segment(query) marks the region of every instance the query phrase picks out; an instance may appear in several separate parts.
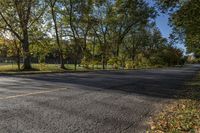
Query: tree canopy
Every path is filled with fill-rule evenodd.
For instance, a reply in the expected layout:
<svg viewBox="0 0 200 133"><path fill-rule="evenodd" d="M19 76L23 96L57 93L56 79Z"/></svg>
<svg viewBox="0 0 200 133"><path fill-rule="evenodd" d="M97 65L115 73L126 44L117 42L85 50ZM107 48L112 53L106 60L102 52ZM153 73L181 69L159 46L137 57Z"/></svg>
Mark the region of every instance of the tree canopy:
<svg viewBox="0 0 200 133"><path fill-rule="evenodd" d="M64 63L69 62L75 64L75 69L78 64L83 64L86 68L90 64L101 64L104 70L109 64L115 68L123 67L132 68L139 66L162 65L173 65L180 64L183 56L182 51L173 46L164 38L162 36L155 24L155 20L157 13L155 7L151 7L145 0L68 0L46 0L42 1L38 0L28 0L24 1L18 0L2 0L0 6L0 30L2 34L2 39L6 34L8 40L14 40L11 38L16 38L22 52L23 62L24 69L31 69L31 59L38 59L39 62L48 62L48 60L53 59L61 63L60 68L65 68ZM180 20L175 16L179 16L179 12L178 12L172 16L175 17L173 24L178 25ZM190 28L191 29L187 29L187 36L189 37L194 34L193 30L199 30ZM193 25L193 23L181 24L181 29L183 29L189 25ZM164 6L166 7L173 6L177 3L171 2ZM188 37L186 41L191 41ZM188 19L183 17L180 19Z"/></svg>
<svg viewBox="0 0 200 133"><path fill-rule="evenodd" d="M169 12L171 16L171 24L174 30L174 39L178 39L186 44L186 45L188 52L192 52L197 56L199 56L200 54L200 32L199 34L200 28L200 7L199 0L193 0L171 1L159 0L157 1L160 6L162 10L166 11L170 11Z"/></svg>

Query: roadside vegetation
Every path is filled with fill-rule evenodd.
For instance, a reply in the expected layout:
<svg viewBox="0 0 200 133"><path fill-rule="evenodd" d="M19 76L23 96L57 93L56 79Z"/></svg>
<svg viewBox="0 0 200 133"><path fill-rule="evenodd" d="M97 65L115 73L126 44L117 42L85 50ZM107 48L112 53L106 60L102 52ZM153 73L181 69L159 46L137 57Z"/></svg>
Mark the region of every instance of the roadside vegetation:
<svg viewBox="0 0 200 133"><path fill-rule="evenodd" d="M172 133L200 133L200 73L198 76L186 85L186 91L181 94L182 96L177 100L173 103L169 105L160 114L153 118L151 122L151 132L155 133L163 133L167 132ZM175 0L171 1L167 0L156 0L159 7L163 12L170 14L170 21L173 31L170 37L171 37L174 43L184 43L187 48L187 53L194 53L189 59L191 63L199 63L200 51L200 31L199 33L200 25L200 11L199 0L187 0L183 1Z"/></svg>
<svg viewBox="0 0 200 133"><path fill-rule="evenodd" d="M74 64L65 64L65 69L60 68L60 65L58 64L32 64L32 69L28 71L19 70L17 65L14 63L3 63L5 64L0 64L0 73L6 74L28 73L39 73L62 72L86 72L96 70L103 70L102 67L102 65L88 65L88 67L85 67L81 64L77 66L76 70L74 70ZM136 66L131 68L119 68L117 69L112 66L113 65L107 65L105 70L131 70L146 69L159 68L163 68L167 66L158 65L152 66ZM175 67L182 67L182 65L178 65L176 66L172 66Z"/></svg>
<svg viewBox="0 0 200 133"><path fill-rule="evenodd" d="M38 64L35 63L33 64L32 65L33 70L28 71L31 72L35 71L42 72L63 72L74 71L74 64L65 64L65 69L60 68L59 64L46 64L44 63ZM1 63L0 66L0 73L19 72L23 72L22 70L18 70L18 66L14 63ZM95 66L90 65L88 66L90 67L86 68L82 65L78 65L76 71L82 71L97 70L101 70L102 68L102 66L100 65L93 65ZM107 70L111 70L112 68L112 66L107 66ZM94 68L95 69L90 69L90 68Z"/></svg>
<svg viewBox="0 0 200 133"><path fill-rule="evenodd" d="M73 68L73 64L71 64L65 65L66 69L61 69L58 64L32 64L32 66L33 70L31 71L36 71L51 72L65 72L67 70L74 70ZM18 70L18 66L15 64L7 64L3 63L5 64L0 64L0 72L23 72L20 70ZM80 66L78 67L77 68L78 71L85 70L87 70Z"/></svg>
<svg viewBox="0 0 200 133"><path fill-rule="evenodd" d="M190 82L185 85L186 89L181 95L182 95L179 100L174 100L176 101L170 104L159 114L152 119L150 123L151 128L150 132L155 133L199 133L200 131L200 74L198 74L198 76Z"/></svg>

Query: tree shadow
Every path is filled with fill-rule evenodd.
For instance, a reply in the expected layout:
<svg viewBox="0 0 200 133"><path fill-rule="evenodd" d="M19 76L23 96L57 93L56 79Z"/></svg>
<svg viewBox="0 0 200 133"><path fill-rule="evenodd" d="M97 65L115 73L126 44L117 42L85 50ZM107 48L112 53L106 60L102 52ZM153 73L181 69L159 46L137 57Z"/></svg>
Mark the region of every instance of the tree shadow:
<svg viewBox="0 0 200 133"><path fill-rule="evenodd" d="M81 89L96 91L114 91L127 94L137 94L152 97L168 99L176 99L183 98L183 94L185 91L185 85L186 81L191 80L199 69L200 69L200 65L193 65L181 68L161 69L144 70L124 71L126 70L118 71L102 71L83 73L74 73L52 74L29 75L23 76L14 76L19 77L25 80L29 79L31 80L30 84L29 81L25 81L24 84L16 83L17 86L23 86L25 83L30 85L30 89L35 87L37 90L37 84L41 83L40 87L44 86L45 87L51 87L52 85L55 87L70 87L72 86L76 88ZM14 87L10 88L14 90Z"/></svg>
<svg viewBox="0 0 200 133"><path fill-rule="evenodd" d="M188 99L200 101L200 77L198 74L197 77L196 77L189 82L186 83L185 86L186 89L183 91L179 97L182 99Z"/></svg>

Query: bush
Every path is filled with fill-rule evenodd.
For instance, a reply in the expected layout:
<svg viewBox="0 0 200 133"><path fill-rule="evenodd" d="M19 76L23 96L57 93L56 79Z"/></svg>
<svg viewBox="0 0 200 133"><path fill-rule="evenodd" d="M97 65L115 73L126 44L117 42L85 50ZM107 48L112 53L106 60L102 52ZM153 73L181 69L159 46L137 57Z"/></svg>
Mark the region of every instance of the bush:
<svg viewBox="0 0 200 133"><path fill-rule="evenodd" d="M108 61L108 64L113 66L114 69L118 69L120 64L120 60L116 57L112 57L114 58L110 58Z"/></svg>
<svg viewBox="0 0 200 133"><path fill-rule="evenodd" d="M139 67L146 67L151 66L150 60L148 58L147 59L143 53L138 53L140 54L136 55L135 60L135 64Z"/></svg>
<svg viewBox="0 0 200 133"><path fill-rule="evenodd" d="M81 63L83 66L84 67L88 69L90 64L90 61L86 59L88 58L84 57L81 61Z"/></svg>
<svg viewBox="0 0 200 133"><path fill-rule="evenodd" d="M154 55L150 57L150 61L152 65L165 65L166 64L163 59L164 58L162 58L158 55Z"/></svg>
<svg viewBox="0 0 200 133"><path fill-rule="evenodd" d="M126 69L131 69L135 68L135 65L133 61L131 60L129 60L125 62L125 65Z"/></svg>

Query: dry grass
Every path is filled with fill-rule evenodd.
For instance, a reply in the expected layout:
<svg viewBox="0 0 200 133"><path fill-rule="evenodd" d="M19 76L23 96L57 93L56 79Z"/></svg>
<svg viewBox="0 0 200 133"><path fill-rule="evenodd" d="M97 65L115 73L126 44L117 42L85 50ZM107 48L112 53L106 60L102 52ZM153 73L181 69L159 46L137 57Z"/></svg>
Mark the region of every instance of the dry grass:
<svg viewBox="0 0 200 133"><path fill-rule="evenodd" d="M159 114L160 115L154 117L150 122L151 130L150 132L155 133L200 133L200 73L195 79L186 85L187 89L185 93L183 98L181 98L173 103L172 103L166 107L166 109Z"/></svg>

